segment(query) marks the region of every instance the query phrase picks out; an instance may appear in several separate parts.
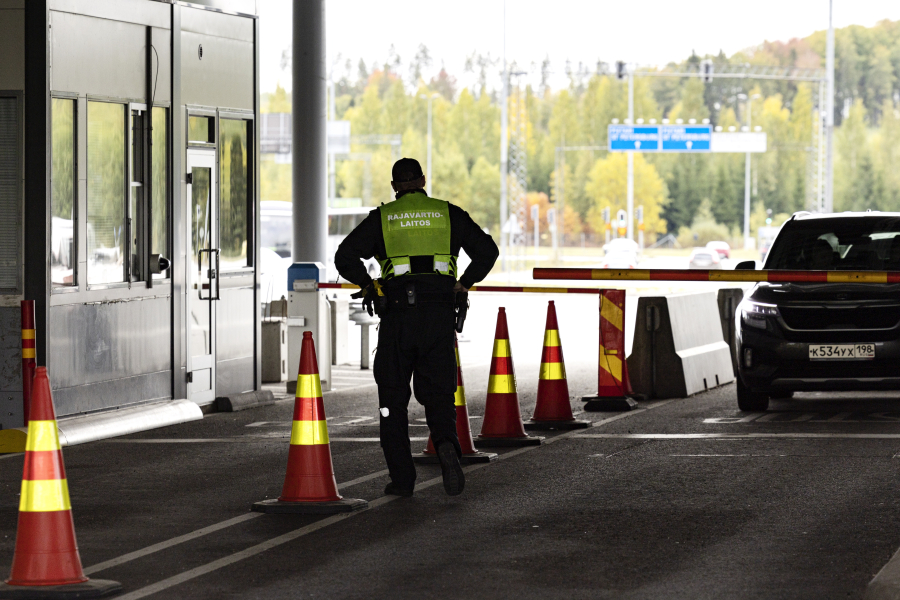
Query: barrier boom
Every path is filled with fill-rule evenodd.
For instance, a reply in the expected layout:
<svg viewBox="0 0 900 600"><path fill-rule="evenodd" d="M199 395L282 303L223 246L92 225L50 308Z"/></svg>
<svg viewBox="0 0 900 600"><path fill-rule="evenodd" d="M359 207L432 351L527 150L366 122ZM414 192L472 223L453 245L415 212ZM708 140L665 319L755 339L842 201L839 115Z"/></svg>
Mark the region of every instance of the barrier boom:
<svg viewBox="0 0 900 600"><path fill-rule="evenodd" d="M900 283L900 272L894 271L801 271L779 270L698 270L676 269L626 269L552 268L534 268L533 273L534 280L588 280L611 281L617 280L632 281L690 281L713 282L766 282L789 283Z"/></svg>
<svg viewBox="0 0 900 600"><path fill-rule="evenodd" d="M598 294L601 290L594 288L581 288L547 287L507 286L473 286L467 291L472 292L495 292L518 293L548 293L557 294L561 293L584 294ZM342 283L318 283L318 289L333 289L358 290L360 287L354 284Z"/></svg>

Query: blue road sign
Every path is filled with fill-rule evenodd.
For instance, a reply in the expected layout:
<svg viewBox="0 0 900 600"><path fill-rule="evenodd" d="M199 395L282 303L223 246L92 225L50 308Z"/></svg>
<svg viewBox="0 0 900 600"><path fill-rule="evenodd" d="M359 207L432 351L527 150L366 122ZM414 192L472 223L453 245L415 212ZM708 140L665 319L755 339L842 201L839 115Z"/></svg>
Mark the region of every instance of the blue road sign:
<svg viewBox="0 0 900 600"><path fill-rule="evenodd" d="M712 133L712 127L708 125L695 126L691 125L686 126L682 125L668 125L661 127L661 140L663 152L709 152Z"/></svg>
<svg viewBox="0 0 900 600"><path fill-rule="evenodd" d="M654 152L659 150L660 136L658 126L609 125L608 129L609 151L630 151Z"/></svg>
<svg viewBox="0 0 900 600"><path fill-rule="evenodd" d="M609 151L669 152L710 152L710 146L712 135L712 125L666 125L656 126L608 125L608 145Z"/></svg>

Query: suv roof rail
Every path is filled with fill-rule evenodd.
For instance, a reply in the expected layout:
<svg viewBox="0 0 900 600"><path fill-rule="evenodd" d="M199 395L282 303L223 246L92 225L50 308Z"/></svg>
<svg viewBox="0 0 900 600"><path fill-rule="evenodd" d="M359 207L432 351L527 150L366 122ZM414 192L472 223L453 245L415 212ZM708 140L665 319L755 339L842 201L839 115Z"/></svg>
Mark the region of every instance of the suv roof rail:
<svg viewBox="0 0 900 600"><path fill-rule="evenodd" d="M796 218L801 217L808 216L812 214L810 211L798 211L793 213L790 220L794 220Z"/></svg>

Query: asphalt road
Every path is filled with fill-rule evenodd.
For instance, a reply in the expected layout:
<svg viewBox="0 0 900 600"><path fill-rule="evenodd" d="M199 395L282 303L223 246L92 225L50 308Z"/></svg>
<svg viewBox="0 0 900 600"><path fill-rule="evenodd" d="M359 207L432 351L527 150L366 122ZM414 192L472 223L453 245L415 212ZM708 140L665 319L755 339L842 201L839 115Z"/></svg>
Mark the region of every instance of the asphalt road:
<svg viewBox="0 0 900 600"><path fill-rule="evenodd" d="M469 468L465 493L452 499L444 494L437 466L419 467L420 488L412 499L382 496L387 479L377 437L376 392L369 373L342 369L354 385L325 396L335 469L344 496L369 499L370 510L347 517L264 515L248 512L252 502L279 495L287 458L292 400L242 413L206 415L205 420L64 449L81 558L91 576L123 582L123 598L691 598L861 598L869 581L900 546L900 402L889 394L803 395L794 400L774 401L768 413L739 413L732 384L687 399L647 402L631 413L582 414L595 422L592 429L548 436L548 445L520 450L501 450L502 460ZM7 574L13 551L22 457L14 454L0 460L0 570ZM472 342L461 344L472 428L479 432L489 369ZM594 355L566 350L572 395L590 392L595 385ZM535 400L537 361L532 348L515 355L524 416L530 416ZM411 434L422 447L427 433L422 409L413 401Z"/></svg>

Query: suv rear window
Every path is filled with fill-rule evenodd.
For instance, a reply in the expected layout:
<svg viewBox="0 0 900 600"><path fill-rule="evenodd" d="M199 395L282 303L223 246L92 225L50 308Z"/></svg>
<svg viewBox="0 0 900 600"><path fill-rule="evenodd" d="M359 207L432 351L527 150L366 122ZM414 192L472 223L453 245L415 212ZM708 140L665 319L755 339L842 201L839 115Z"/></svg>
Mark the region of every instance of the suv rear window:
<svg viewBox="0 0 900 600"><path fill-rule="evenodd" d="M789 221L782 227L766 260L765 268L777 270L821 270L900 271L900 217L868 216Z"/></svg>

